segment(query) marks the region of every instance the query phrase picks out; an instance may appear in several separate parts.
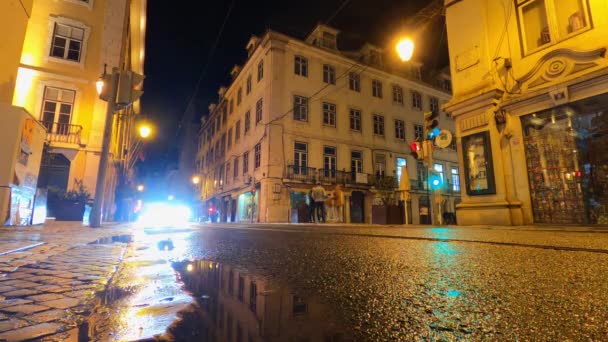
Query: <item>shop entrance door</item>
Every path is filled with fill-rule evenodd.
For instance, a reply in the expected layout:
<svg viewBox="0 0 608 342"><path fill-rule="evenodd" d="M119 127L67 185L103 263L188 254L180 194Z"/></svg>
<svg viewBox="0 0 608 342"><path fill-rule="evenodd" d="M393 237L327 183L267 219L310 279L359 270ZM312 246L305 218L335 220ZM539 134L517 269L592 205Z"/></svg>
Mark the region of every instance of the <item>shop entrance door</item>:
<svg viewBox="0 0 608 342"><path fill-rule="evenodd" d="M363 210L364 202L364 196L363 192L357 191L353 191L350 198L350 205L351 223L364 223L364 214Z"/></svg>

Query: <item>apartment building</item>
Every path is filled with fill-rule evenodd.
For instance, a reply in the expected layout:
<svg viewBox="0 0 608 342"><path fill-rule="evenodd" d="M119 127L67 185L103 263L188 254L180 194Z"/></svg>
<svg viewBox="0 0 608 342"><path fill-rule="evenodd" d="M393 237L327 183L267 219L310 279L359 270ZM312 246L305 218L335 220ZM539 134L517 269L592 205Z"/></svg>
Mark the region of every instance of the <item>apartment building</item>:
<svg viewBox="0 0 608 342"><path fill-rule="evenodd" d="M423 80L419 64L413 63L395 66L385 62L382 49L366 43L358 51L342 51L337 48L338 30L319 24L304 41L271 30L262 37L252 37L247 45L248 58L243 66L235 66L231 72L232 82L228 87L219 87L217 103L211 104L200 131L197 167L201 176L201 198L213 221L306 222L307 218L304 210L305 196L315 184L320 183L330 193L340 184L345 197L344 209L333 220L363 223L372 221L372 205L378 200L377 181L384 178L401 179L401 166L406 166L412 189L411 207L413 223L431 221L428 217L430 202L426 186L426 168L410 155L409 143L424 135L423 112L437 110L450 99L451 93L444 89L449 82L449 74L439 72L431 84ZM436 149L434 167L445 178L446 211L452 211L459 194L459 174L455 149L453 145L445 149ZM440 127L453 131L454 125L450 117L441 112Z"/></svg>
<svg viewBox="0 0 608 342"><path fill-rule="evenodd" d="M535 223L556 224L608 224L608 154L605 149L608 142L608 62L606 58L608 21L608 2L601 0L570 1L538 0L496 1L492 0L446 0L445 4L454 98L443 108L455 118L463 189L463 199L457 210L458 222L464 224L487 224L518 225Z"/></svg>
<svg viewBox="0 0 608 342"><path fill-rule="evenodd" d="M24 108L41 122L47 130L46 145L39 176L38 187L54 187L64 190L72 189L76 180L81 180L89 192L96 197L95 190L106 110L106 103L98 98L96 83L106 68L109 73L113 67L143 74L146 21L146 0L36 0L31 7L20 60L12 104ZM123 109L114 117L112 153L105 197L106 208L105 217L109 217L115 186L117 182L117 166L124 162L126 149L132 145L132 119L139 110L139 102Z"/></svg>

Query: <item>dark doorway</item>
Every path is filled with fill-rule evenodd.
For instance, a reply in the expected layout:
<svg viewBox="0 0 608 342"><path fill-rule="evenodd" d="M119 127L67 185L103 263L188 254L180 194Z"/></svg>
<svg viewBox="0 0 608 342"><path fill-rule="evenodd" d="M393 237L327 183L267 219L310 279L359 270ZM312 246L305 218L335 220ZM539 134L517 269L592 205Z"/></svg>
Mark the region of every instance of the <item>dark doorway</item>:
<svg viewBox="0 0 608 342"><path fill-rule="evenodd" d="M38 182L38 187L43 188L54 187L64 191L66 191L68 187L70 167L70 160L62 154L44 151L42 156L41 167Z"/></svg>
<svg viewBox="0 0 608 342"><path fill-rule="evenodd" d="M230 205L231 209L230 218L230 222L236 222L237 204L237 203L236 199L231 199L231 203Z"/></svg>
<svg viewBox="0 0 608 342"><path fill-rule="evenodd" d="M431 216L430 201L428 196L421 196L419 199L419 212L420 224L431 224Z"/></svg>
<svg viewBox="0 0 608 342"><path fill-rule="evenodd" d="M364 223L364 212L363 208L364 204L364 196L363 192L357 191L353 191L350 198L350 209L351 223Z"/></svg>

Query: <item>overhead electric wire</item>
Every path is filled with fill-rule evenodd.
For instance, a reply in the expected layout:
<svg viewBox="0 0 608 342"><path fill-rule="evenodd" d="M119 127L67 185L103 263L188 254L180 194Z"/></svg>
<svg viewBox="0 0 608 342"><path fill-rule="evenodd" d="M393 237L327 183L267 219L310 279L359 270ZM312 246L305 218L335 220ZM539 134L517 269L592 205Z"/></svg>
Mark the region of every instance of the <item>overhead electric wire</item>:
<svg viewBox="0 0 608 342"><path fill-rule="evenodd" d="M330 23L341 10L352 0L344 0L343 2L338 8L325 22L326 24L330 24Z"/></svg>
<svg viewBox="0 0 608 342"><path fill-rule="evenodd" d="M183 121L187 114L198 92L201 83L207 71L218 45L227 22L229 18L235 3L235 0L232 0L229 7L227 12L224 18L221 26L215 38L215 40L209 52L206 63L200 73L196 84L194 90L187 103L187 105L180 119L179 126L181 126Z"/></svg>

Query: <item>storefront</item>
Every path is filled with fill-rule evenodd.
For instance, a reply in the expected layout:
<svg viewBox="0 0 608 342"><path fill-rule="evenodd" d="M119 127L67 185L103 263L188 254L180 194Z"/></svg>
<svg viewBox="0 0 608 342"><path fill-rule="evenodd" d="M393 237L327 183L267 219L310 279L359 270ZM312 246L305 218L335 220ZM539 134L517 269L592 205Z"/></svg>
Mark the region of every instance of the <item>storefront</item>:
<svg viewBox="0 0 608 342"><path fill-rule="evenodd" d="M256 191L255 194L250 191L238 195L237 208L238 222L258 222L258 195L259 191Z"/></svg>
<svg viewBox="0 0 608 342"><path fill-rule="evenodd" d="M534 223L567 224L608 224L608 112L608 93L521 117L527 169Z"/></svg>

